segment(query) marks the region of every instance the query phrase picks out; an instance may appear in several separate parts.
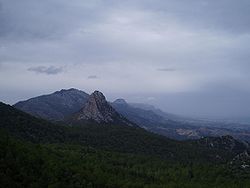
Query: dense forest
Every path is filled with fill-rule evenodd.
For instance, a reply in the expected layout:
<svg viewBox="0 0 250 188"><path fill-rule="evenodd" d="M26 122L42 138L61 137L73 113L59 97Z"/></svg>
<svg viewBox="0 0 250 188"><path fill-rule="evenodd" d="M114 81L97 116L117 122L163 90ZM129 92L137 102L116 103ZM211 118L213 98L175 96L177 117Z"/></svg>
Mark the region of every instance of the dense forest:
<svg viewBox="0 0 250 188"><path fill-rule="evenodd" d="M126 154L97 150L93 148L76 145L56 144L34 144L14 139L9 136L5 133L1 132L0 139L0 155L1 159L0 164L0 179L2 187L95 187L159 187L178 187L183 188L188 187L192 188L209 187L223 187L227 188L234 187L249 187L250 183L249 174L240 174L235 172L226 165L197 164L193 163L187 164L177 163L179 162L171 163L169 161L154 157Z"/></svg>
<svg viewBox="0 0 250 188"><path fill-rule="evenodd" d="M193 188L209 187L242 188L248 188L250 185L250 173L248 169L243 169L231 162L238 151L230 151L222 148L212 149L192 141L180 142L168 139L161 136L149 133L139 128L130 127L125 129L121 126L101 126L89 125L72 127L51 123L31 116L4 104L0 104L0 123L1 127L0 136L0 187L91 187L96 188L111 187L115 188L120 187L124 187L139 188L146 187Z"/></svg>

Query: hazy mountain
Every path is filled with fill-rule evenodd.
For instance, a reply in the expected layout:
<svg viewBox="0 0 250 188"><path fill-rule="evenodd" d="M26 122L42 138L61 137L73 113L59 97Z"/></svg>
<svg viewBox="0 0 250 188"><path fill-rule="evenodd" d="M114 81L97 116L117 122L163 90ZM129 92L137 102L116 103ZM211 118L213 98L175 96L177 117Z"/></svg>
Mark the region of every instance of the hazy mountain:
<svg viewBox="0 0 250 188"><path fill-rule="evenodd" d="M134 107L126 102L124 99L118 99L111 103L111 104L117 111L131 121L135 123L144 128L149 129L149 128L158 124L160 124L165 123L165 119L157 114L150 110L146 110Z"/></svg>
<svg viewBox="0 0 250 188"><path fill-rule="evenodd" d="M178 115L166 112L159 109L152 105L141 103L129 103L131 106L145 110L150 110L162 117L164 117L164 119L168 119L176 121L183 124L187 124L195 126L211 127L224 128L237 129L241 129L250 130L250 119L246 117L240 118L214 118L197 118Z"/></svg>
<svg viewBox="0 0 250 188"><path fill-rule="evenodd" d="M190 118L189 118L178 115L165 112L160 109L155 107L155 106L149 104L139 103L129 103L129 105L131 105L133 107L145 110L151 111L160 116L164 118L164 119L177 120L179 121L183 119L183 120L192 119Z"/></svg>
<svg viewBox="0 0 250 188"><path fill-rule="evenodd" d="M241 129L241 124L232 124L225 122L220 121L204 120L197 119L193 118L185 117L165 112L161 110L156 108L152 105L145 104L141 103L128 103L123 99L119 99L112 103L113 107L120 113L128 119L136 123L140 126L152 132L163 135L170 138L183 140L184 139L197 139L203 137L220 136L227 135L231 135L238 139L250 141L250 131L246 129Z"/></svg>
<svg viewBox="0 0 250 188"><path fill-rule="evenodd" d="M19 102L14 105L14 107L28 113L37 117L40 117L45 119L54 120L62 120L72 114L78 111L86 102L89 96L88 94L80 90L75 89L71 88L73 89L63 89L59 91L57 91L51 94L45 95L40 96L29 99L28 100Z"/></svg>

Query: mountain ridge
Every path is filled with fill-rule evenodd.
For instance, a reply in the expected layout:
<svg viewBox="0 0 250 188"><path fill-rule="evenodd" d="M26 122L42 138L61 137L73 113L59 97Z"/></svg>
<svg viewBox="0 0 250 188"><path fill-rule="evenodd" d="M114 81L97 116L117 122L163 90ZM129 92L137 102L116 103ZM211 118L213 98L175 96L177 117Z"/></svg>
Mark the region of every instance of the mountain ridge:
<svg viewBox="0 0 250 188"><path fill-rule="evenodd" d="M139 126L149 131L171 138L180 140L191 139L197 139L206 136L216 136L231 135L239 139L250 141L250 131L237 129L228 127L223 127L221 123L210 122L186 118L176 115L164 112L151 105L136 103L128 103L123 99L119 98L113 102L108 102L118 113L130 122ZM87 102L90 95L78 89L70 88L72 89L62 89L51 94L35 97L15 104L14 107L26 112L37 117L55 121L68 121L72 115L76 117L79 112ZM87 110L85 108L85 114L89 114Z"/></svg>

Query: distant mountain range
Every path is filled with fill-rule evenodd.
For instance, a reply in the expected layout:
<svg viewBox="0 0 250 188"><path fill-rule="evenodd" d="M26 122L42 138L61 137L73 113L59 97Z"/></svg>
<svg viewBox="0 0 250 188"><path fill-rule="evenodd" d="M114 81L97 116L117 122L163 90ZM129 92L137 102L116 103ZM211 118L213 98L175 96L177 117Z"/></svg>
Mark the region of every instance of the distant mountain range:
<svg viewBox="0 0 250 188"><path fill-rule="evenodd" d="M67 90L63 89L48 95L44 95L36 97L16 103L14 107L37 117L55 121L73 121L84 122L88 121L97 123L104 122L110 123L111 121L118 122L122 124L135 124L149 131L172 138L181 140L186 139L195 139L207 136L216 136L231 135L239 139L250 141L250 130L237 128L236 124L226 123L213 121L188 118L164 112L151 105L136 103L128 103L123 99L118 99L113 102L107 102L103 94L97 91L90 95L78 89L71 88Z"/></svg>

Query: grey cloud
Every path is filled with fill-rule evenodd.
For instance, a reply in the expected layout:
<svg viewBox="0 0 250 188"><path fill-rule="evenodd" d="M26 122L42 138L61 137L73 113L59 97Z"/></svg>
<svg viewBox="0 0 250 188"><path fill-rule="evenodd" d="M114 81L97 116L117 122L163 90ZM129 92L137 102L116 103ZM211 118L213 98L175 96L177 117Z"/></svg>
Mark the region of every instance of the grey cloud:
<svg viewBox="0 0 250 188"><path fill-rule="evenodd" d="M88 76L88 79L97 79L99 78L95 75L92 75Z"/></svg>
<svg viewBox="0 0 250 188"><path fill-rule="evenodd" d="M81 25L79 23L86 25L89 23L89 20L95 20L98 15L91 13L94 7L86 6L91 3L77 0L73 2L66 1L46 0L42 1L34 0L25 0L21 2L17 0L11 1L5 1L1 3L0 10L0 37L6 37L17 40L30 40L39 39L46 40L59 39L63 37L73 31Z"/></svg>
<svg viewBox="0 0 250 188"><path fill-rule="evenodd" d="M191 97L187 93L191 92L193 96L199 95L202 106L210 105L217 93L239 91L239 86L249 92L249 74L250 24L249 20L250 14L250 0L191 0L187 1L173 0L129 0L125 1L117 0L76 0L72 1L64 0L0 0L0 61L5 66L0 67L0 86L7 91L17 91L16 79L28 80L33 79L44 84L38 88L26 86L21 89L37 90L42 94L42 88L48 88L48 80L44 77L39 77L33 74L22 75L18 74L27 69L33 72L50 75L62 73L66 64L70 70L65 75L64 79L57 80L55 76L54 83L49 87L71 87L71 84L82 86L81 75L87 75L85 79L98 79L101 74L102 78L86 87L91 91L97 88L103 88L110 93L115 92L121 92L134 95L132 92L144 93L148 96L162 95L159 105L165 105L167 110L168 105L176 106L176 112L186 113L182 109L187 112L200 113L197 107L193 107L190 101L187 106L177 101ZM229 83L233 87L230 91L222 87L220 91L216 88L211 95L206 94L207 83L214 85ZM172 104L164 96L167 92L174 93L180 91L185 93ZM225 110L224 114L230 111L222 105L221 109ZM46 62L55 62L50 66L39 66L48 64ZM91 72L97 74L88 76ZM195 103L195 96L191 102ZM245 105L240 100L239 104ZM246 99L250 96L244 95ZM8 78L8 83L4 80ZM204 109L204 114L208 112Z"/></svg>
<svg viewBox="0 0 250 188"><path fill-rule="evenodd" d="M155 0L157 1L148 0L142 1L138 0L118 1L111 0L105 1L98 0L92 1L87 1L77 0L73 2L64 0L60 1L54 0L46 0L42 1L34 0L25 0L21 2L18 0L11 1L3 1L1 5L0 16L0 42L6 45L8 49L0 54L7 61L11 61L16 62L20 61L31 62L35 59L44 62L52 61L55 62L92 62L100 63L114 61L139 61L144 62L148 61L161 62L167 59L177 62L182 58L192 62L194 57L198 59L211 57L200 57L201 55L205 56L209 56L210 50L207 46L201 46L217 39L210 39L200 31L206 30L211 31L211 35L218 30L223 33L217 35L223 35L232 29L241 32L248 33L250 28L248 7L250 2L243 0L240 3L232 0L209 1L205 0L191 0L187 2L183 1L169 0L165 1ZM177 37L168 45L168 34L163 33L172 28L173 23L176 25L181 25L187 29L182 36ZM155 37L159 31L159 37L163 38L162 42L147 41L149 37ZM184 28L177 28L171 32L178 32ZM189 32L195 36L189 38L186 36ZM206 50L206 53L196 53L201 50ZM193 40L194 45L190 47L189 42ZM173 44L176 46L175 50L171 48ZM189 54L196 52L195 56ZM138 32L138 37L133 35Z"/></svg>
<svg viewBox="0 0 250 188"><path fill-rule="evenodd" d="M153 10L161 15L163 20L165 16L166 17L170 17L176 21L180 22L187 26L196 28L198 30L202 29L206 29L211 31L222 30L223 32L236 34L241 33L248 33L250 29L249 19L249 15L250 1L246 0L237 1L233 0L200 0L178 1L174 0L160 1L161 0L154 1L150 0L146 0L143 5L146 9ZM139 0L136 2L140 3Z"/></svg>
<svg viewBox="0 0 250 188"><path fill-rule="evenodd" d="M63 68L62 67L48 66L50 67L42 66L39 66L35 67L31 67L27 69L27 70L32 72L44 74L51 75L55 75L63 72Z"/></svg>
<svg viewBox="0 0 250 188"><path fill-rule="evenodd" d="M178 70L177 69L171 68L158 68L157 71L169 72L173 72Z"/></svg>

